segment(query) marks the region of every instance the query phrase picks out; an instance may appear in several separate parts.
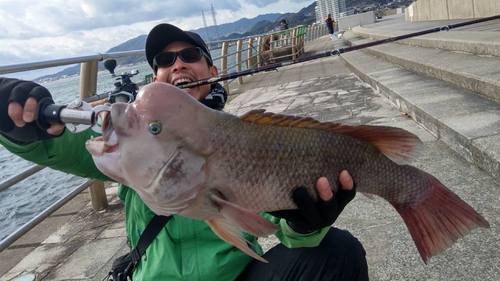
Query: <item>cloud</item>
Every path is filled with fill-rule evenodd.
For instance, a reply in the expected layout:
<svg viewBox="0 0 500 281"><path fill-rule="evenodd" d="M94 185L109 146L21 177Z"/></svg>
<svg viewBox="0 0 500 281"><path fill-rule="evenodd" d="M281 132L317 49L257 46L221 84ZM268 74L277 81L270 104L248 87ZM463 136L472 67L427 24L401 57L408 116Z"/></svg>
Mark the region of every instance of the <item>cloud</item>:
<svg viewBox="0 0 500 281"><path fill-rule="evenodd" d="M72 32L124 25L131 26L139 22L150 21L170 21L188 17L199 17L202 9L210 13L210 0L185 0L181 1L175 0L162 1L158 0L145 1L141 0L115 0L111 1L95 0L78 1L74 0L27 1L24 5L13 5L14 1L9 0L0 11L0 19L2 23L2 30L0 38L21 39L49 36L58 36ZM223 0L225 1L218 1L213 8L234 11L240 10L241 6L238 1Z"/></svg>
<svg viewBox="0 0 500 281"><path fill-rule="evenodd" d="M113 47L128 40L147 33L158 23L167 22L178 26L183 29L197 29L204 26L201 11L205 13L206 21L209 26L213 24L211 10L212 3L217 15L217 24L235 21L244 17L251 18L263 13L278 13L295 12L304 7L311 4L312 0L301 2L303 0L246 0L148 0L115 0L111 1L103 0L23 0L23 4L19 5L19 0L1 0L0 15L0 65L5 65L96 54L104 52Z"/></svg>

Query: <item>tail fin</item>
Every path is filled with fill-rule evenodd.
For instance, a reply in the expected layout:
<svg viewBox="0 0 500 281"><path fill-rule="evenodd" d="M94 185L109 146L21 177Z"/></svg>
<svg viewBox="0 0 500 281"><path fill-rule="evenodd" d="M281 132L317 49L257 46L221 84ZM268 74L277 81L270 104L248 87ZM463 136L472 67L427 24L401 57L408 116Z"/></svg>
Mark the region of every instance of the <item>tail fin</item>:
<svg viewBox="0 0 500 281"><path fill-rule="evenodd" d="M443 251L449 247L459 239L467 234L473 229L481 227L488 228L490 224L470 206L442 184L435 178L427 174L430 178L431 187L429 188L430 192L418 202L411 205L399 204L392 204L396 209L403 219L408 229L425 264L429 258Z"/></svg>

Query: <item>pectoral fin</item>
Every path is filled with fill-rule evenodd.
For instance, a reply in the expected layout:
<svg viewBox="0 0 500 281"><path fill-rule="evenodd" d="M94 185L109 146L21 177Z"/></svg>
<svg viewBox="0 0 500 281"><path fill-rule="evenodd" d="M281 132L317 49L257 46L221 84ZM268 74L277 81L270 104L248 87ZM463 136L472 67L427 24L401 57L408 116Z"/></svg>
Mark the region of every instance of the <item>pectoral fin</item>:
<svg viewBox="0 0 500 281"><path fill-rule="evenodd" d="M238 248L249 255L261 261L268 262L250 249L247 245L242 232L243 231L258 237L266 237L279 229L278 226L261 216L253 212L223 199L222 193L215 191L210 194L210 197L214 204L218 206L221 214L224 218L206 221L216 234L222 239Z"/></svg>
<svg viewBox="0 0 500 281"><path fill-rule="evenodd" d="M267 263L267 261L249 248L245 239L242 231L234 224L230 221L224 218L219 219L211 220L206 221L211 228L217 236L226 242L236 247L245 253L254 258L260 261Z"/></svg>
<svg viewBox="0 0 500 281"><path fill-rule="evenodd" d="M220 196L218 192L213 192L210 196L214 203L219 206L221 214L226 218L232 222L240 229L255 236L262 237L266 237L272 234L278 230L278 226L261 216L251 211L232 203L225 200Z"/></svg>

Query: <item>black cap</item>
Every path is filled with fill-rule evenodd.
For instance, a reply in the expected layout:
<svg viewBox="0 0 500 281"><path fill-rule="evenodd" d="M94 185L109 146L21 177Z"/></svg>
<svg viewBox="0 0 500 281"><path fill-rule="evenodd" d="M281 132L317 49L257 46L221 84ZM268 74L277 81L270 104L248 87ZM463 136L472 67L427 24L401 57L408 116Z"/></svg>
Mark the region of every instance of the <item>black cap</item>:
<svg viewBox="0 0 500 281"><path fill-rule="evenodd" d="M212 58L209 51L207 46L201 37L196 33L188 31L184 31L170 24L163 23L156 26L151 30L147 38L145 49L146 57L149 64L153 69L153 60L156 55L162 52L165 47L170 43L178 41L191 43L195 46L200 47L203 51L210 59L212 64Z"/></svg>

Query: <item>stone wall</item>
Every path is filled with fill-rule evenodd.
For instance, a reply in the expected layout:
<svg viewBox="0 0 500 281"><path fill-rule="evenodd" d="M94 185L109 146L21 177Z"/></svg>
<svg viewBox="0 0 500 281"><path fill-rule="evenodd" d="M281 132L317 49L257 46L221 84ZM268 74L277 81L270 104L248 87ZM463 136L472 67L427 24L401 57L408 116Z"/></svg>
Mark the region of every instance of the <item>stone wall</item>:
<svg viewBox="0 0 500 281"><path fill-rule="evenodd" d="M339 29L340 30L347 30L352 27L356 26L360 26L373 23L376 21L375 12L371 11L363 13L349 16L340 18L338 23Z"/></svg>
<svg viewBox="0 0 500 281"><path fill-rule="evenodd" d="M405 9L405 19L408 21L442 20L453 19L464 19L479 18L497 15L500 14L500 0L418 0Z"/></svg>

